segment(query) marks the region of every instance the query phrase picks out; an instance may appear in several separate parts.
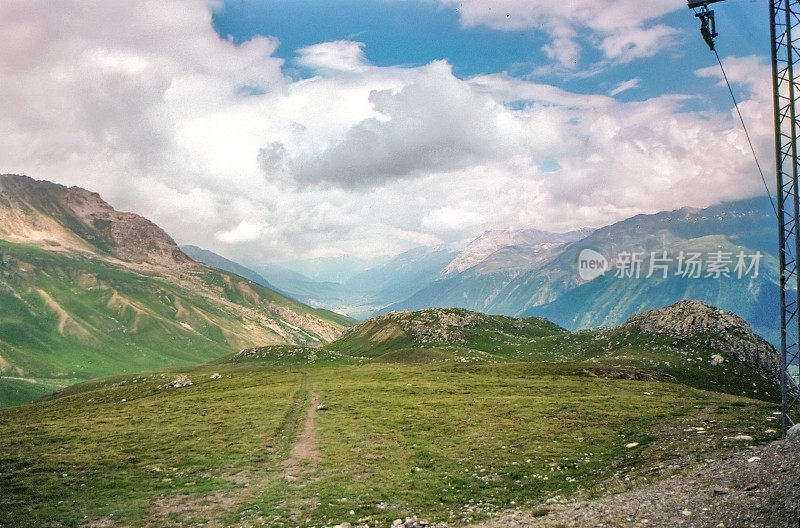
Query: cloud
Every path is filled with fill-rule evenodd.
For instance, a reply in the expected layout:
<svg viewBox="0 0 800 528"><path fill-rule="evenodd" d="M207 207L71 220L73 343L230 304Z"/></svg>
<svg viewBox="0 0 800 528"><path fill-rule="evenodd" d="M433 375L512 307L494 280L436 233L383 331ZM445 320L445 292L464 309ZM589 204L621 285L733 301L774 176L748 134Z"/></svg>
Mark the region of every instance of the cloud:
<svg viewBox="0 0 800 528"><path fill-rule="evenodd" d="M575 68L580 61L581 43L593 42L603 53L606 59L622 62L653 55L673 44L677 30L663 25L650 26L651 22L669 13L686 7L685 0L575 0L568 2L553 2L549 0L499 0L489 3L482 0L437 0L440 4L457 8L464 26L483 26L502 31L543 30L550 34L552 40L543 49L547 56L567 68Z"/></svg>
<svg viewBox="0 0 800 528"><path fill-rule="evenodd" d="M14 172L95 190L119 209L139 212L155 221L182 243L195 243L251 263L344 254L368 256L394 253L416 246L454 243L491 228L522 227L561 230L587 225L598 226L639 213L751 196L761 192L744 135L730 112L689 111L684 94L665 95L643 101L623 102L601 93L580 93L499 73L460 79L444 60L421 66L378 67L366 61L364 45L353 42L319 43L299 51L297 62L313 70L313 77L295 81L285 74L275 38L260 37L237 45L218 36L211 25L211 5L196 1L120 3L67 0L57 2L11 0L0 2L0 26L9 43L0 50L0 172ZM551 21L561 22L560 36L572 42L586 42L576 31L588 26L599 46L626 28L652 29L656 17L674 8L673 2L499 2L512 16L493 19L468 0L462 15L465 24L518 24L520 28ZM759 79L765 65L756 58L725 58L730 77L742 94L742 108L759 152L770 154L771 120L769 89ZM627 7L625 26L594 3L611 9ZM547 159L558 159L558 170L543 172ZM621 44L619 60L632 50ZM714 69L696 73L714 79Z"/></svg>
<svg viewBox="0 0 800 528"><path fill-rule="evenodd" d="M250 222L246 220L242 220L237 226L228 230L219 231L215 234L215 238L221 242L228 244L237 244L255 241L259 239L266 224L258 222Z"/></svg>
<svg viewBox="0 0 800 528"><path fill-rule="evenodd" d="M629 62L636 59L652 56L674 44L673 38L679 33L677 29L663 25L657 25L650 28L628 28L605 37L600 46L606 58L623 62Z"/></svg>
<svg viewBox="0 0 800 528"><path fill-rule="evenodd" d="M331 71L335 72L342 71L363 71L366 66L366 60L363 49L365 45L361 42L343 41L318 43L298 50L298 63L308 68L319 71Z"/></svg>
<svg viewBox="0 0 800 528"><path fill-rule="evenodd" d="M301 183L308 184L329 181L347 187L373 186L391 178L404 178L425 173L457 170L474 164L511 156L521 147L519 134L510 135L517 120L513 113L491 97L474 89L454 76L450 64L435 62L416 71L415 79L399 90L375 90L370 93L369 100L378 116L365 119L351 127L339 140L317 155L297 157L290 162L292 175Z"/></svg>
<svg viewBox="0 0 800 528"><path fill-rule="evenodd" d="M621 82L613 89L608 94L613 97L631 89L638 87L640 81L639 77L625 81Z"/></svg>

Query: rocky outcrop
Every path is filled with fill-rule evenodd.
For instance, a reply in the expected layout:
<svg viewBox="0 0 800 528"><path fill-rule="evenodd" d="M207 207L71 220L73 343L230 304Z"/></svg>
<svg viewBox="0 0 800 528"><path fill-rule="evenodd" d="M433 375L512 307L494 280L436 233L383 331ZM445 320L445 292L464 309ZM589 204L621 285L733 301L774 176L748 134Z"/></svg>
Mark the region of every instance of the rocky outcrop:
<svg viewBox="0 0 800 528"><path fill-rule="evenodd" d="M483 314L462 309L441 309L437 308L411 312L413 311L394 312L376 317L353 329L349 332L359 334L374 342L379 342L398 337L410 337L421 343L439 343L464 344L467 340L464 330L466 327L493 323L492 317Z"/></svg>
<svg viewBox="0 0 800 528"><path fill-rule="evenodd" d="M493 333L498 336L506 334L518 335L536 333L540 335L561 333L567 331L546 320L538 318L514 318L505 316L489 315L460 308L434 308L416 311L391 312L371 319L345 332L341 339L343 343L352 338L371 343L376 345L393 341L410 339L420 344L466 345L470 338L470 330L478 328L482 331Z"/></svg>
<svg viewBox="0 0 800 528"><path fill-rule="evenodd" d="M677 336L697 336L705 339L709 345L718 350L724 355L732 356L742 361L759 366L776 377L780 376L780 355L773 346L752 331L751 327L737 315L716 308L699 301L685 300L670 306L640 313L629 319L621 328L637 328L642 331L653 334L663 334Z"/></svg>

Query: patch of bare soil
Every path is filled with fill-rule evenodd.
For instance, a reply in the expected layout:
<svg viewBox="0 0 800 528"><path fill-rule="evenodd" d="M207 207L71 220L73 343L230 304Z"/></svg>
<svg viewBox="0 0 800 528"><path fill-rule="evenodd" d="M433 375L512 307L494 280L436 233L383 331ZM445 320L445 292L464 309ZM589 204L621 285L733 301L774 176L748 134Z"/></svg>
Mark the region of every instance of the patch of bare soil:
<svg viewBox="0 0 800 528"><path fill-rule="evenodd" d="M241 490L220 490L213 493L201 495L195 494L177 494L158 498L150 506L147 526L169 526L171 521L176 526L184 526L188 523L198 523L206 521L203 526L211 527L224 526L218 522L210 519L218 518L221 512L232 510L242 498Z"/></svg>
<svg viewBox="0 0 800 528"><path fill-rule="evenodd" d="M539 510L540 516L524 513L517 513L482 523L474 528L550 528L605 527L622 528L645 527L672 528L678 527L693 528L795 528L800 526L800 433L791 438L777 441L767 446L747 450L693 468L665 480L634 490L596 500L574 502L549 506L549 511Z"/></svg>

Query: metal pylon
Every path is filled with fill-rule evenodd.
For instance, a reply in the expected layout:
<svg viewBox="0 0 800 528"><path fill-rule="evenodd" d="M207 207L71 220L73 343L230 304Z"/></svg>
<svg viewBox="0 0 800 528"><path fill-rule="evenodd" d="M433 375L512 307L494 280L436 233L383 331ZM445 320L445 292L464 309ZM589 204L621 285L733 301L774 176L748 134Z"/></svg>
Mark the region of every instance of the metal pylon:
<svg viewBox="0 0 800 528"><path fill-rule="evenodd" d="M800 393L798 389L800 318L798 313L800 284L797 257L800 253L800 238L798 234L798 220L800 216L800 204L798 192L798 135L800 131L797 110L797 99L800 94L800 84L795 72L800 56L800 5L797 0L770 0L771 57L772 61L775 138L776 172L778 198L777 202L779 235L780 296L782 417L782 428L783 434L800 419Z"/></svg>

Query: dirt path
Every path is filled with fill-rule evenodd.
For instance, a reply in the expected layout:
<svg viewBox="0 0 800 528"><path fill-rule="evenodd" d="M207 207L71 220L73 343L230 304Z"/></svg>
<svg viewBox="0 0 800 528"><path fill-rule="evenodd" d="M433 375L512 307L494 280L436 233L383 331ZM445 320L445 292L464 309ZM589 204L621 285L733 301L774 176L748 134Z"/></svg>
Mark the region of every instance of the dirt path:
<svg viewBox="0 0 800 528"><path fill-rule="evenodd" d="M317 459L319 455L316 449L316 434L315 423L317 408L320 404L318 395L313 395L311 403L308 407L303 425L302 431L296 439L291 452L291 459L296 461L309 460L313 461Z"/></svg>
<svg viewBox="0 0 800 528"><path fill-rule="evenodd" d="M316 418L317 408L320 403L319 397L315 394L309 392L307 397L303 400L310 400L307 406L303 421L301 426L297 428L296 434L288 458L283 463L287 478L292 479L298 478L302 474L309 464L315 465L319 458L319 454L316 447L317 443Z"/></svg>
<svg viewBox="0 0 800 528"><path fill-rule="evenodd" d="M244 468L238 473L220 477L238 484L234 488L198 494L194 493L184 493L168 494L154 498L148 511L148 526L158 526L185 523L198 523L206 518L206 527L219 528L228 525L219 519L226 514L241 508L277 479L283 479L303 485L308 471L318 459L315 421L319 397L311 392L308 374L304 374L297 387L288 397L285 415L270 441L266 456L277 465L264 471L255 467Z"/></svg>

